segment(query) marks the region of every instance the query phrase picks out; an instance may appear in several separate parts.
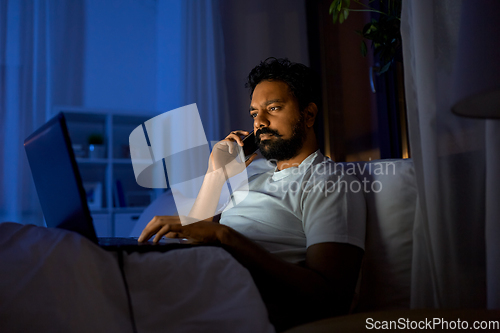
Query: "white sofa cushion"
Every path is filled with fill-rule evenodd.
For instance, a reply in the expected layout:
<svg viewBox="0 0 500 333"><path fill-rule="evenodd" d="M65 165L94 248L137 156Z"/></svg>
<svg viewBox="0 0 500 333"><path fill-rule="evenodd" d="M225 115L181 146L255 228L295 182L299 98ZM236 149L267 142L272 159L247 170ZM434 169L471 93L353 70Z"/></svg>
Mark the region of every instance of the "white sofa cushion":
<svg viewBox="0 0 500 333"><path fill-rule="evenodd" d="M354 172L363 185L367 206L367 223L365 253L362 269L359 290L359 298L355 312L409 308L410 304L410 294L412 255L412 237L417 198L417 193L413 162L409 159L396 159L392 160L380 160L368 162L342 163L345 172L350 173Z"/></svg>

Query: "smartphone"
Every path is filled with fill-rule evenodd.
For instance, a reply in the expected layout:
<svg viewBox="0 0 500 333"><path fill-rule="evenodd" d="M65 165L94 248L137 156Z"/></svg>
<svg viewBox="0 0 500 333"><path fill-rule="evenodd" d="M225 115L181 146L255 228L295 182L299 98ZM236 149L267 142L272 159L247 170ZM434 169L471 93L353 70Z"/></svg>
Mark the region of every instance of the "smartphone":
<svg viewBox="0 0 500 333"><path fill-rule="evenodd" d="M243 148L244 153L245 157L245 161L249 159L253 153L254 153L259 149L258 146L255 141L255 136L253 131L242 140L244 145Z"/></svg>

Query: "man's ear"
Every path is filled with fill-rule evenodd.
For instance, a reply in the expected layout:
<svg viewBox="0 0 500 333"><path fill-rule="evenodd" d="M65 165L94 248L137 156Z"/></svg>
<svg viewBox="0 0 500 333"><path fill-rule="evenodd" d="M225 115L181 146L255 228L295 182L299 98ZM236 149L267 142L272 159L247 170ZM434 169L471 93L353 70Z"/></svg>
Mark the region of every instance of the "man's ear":
<svg viewBox="0 0 500 333"><path fill-rule="evenodd" d="M307 127L313 127L318 111L317 105L316 104L311 102L308 105L305 109L305 122Z"/></svg>

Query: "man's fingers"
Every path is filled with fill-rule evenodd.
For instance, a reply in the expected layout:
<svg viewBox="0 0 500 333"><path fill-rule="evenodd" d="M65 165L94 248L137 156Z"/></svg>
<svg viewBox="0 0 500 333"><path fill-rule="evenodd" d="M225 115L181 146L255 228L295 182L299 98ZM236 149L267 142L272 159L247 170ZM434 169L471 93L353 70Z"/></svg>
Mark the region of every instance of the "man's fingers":
<svg viewBox="0 0 500 333"><path fill-rule="evenodd" d="M170 225L168 224L166 224L157 232L153 240L153 243L157 243L163 236L169 232L169 229Z"/></svg>
<svg viewBox="0 0 500 333"><path fill-rule="evenodd" d="M232 154L233 152L233 142L237 142L238 145L243 145L242 141L240 137L234 134L230 134L226 140L229 149L229 153Z"/></svg>
<svg viewBox="0 0 500 333"><path fill-rule="evenodd" d="M159 227L157 226L158 220L156 216L147 224L147 225L143 230L139 238L138 237L138 242L143 242L149 240L151 237Z"/></svg>
<svg viewBox="0 0 500 333"><path fill-rule="evenodd" d="M250 133L248 131L240 130L235 130L237 131L233 131L225 138L234 141L235 141L241 146L243 146L242 136L246 136Z"/></svg>
<svg viewBox="0 0 500 333"><path fill-rule="evenodd" d="M181 225L180 217L176 216L155 216L147 225L143 230L139 238L138 237L138 242L144 242L150 239L154 234L161 233L162 228L163 228L167 225ZM159 240L163 234L157 239Z"/></svg>
<svg viewBox="0 0 500 333"><path fill-rule="evenodd" d="M249 132L244 130L237 130L233 131L229 134L232 135L245 136L249 134Z"/></svg>
<svg viewBox="0 0 500 333"><path fill-rule="evenodd" d="M159 242L162 237L165 236L169 238L178 238L183 237L183 232L182 232L184 229L182 225L178 224L166 224L157 232L155 237L153 241L155 243Z"/></svg>
<svg viewBox="0 0 500 333"><path fill-rule="evenodd" d="M155 234L157 230L161 228L161 217L157 216L154 216L154 217L146 226L143 230L139 238L138 237L138 242L143 242L148 240Z"/></svg>
<svg viewBox="0 0 500 333"><path fill-rule="evenodd" d="M229 152L230 155L232 152L233 140L231 139L227 139L226 137L226 139L219 142L214 146L214 150L217 148L219 151L224 152Z"/></svg>

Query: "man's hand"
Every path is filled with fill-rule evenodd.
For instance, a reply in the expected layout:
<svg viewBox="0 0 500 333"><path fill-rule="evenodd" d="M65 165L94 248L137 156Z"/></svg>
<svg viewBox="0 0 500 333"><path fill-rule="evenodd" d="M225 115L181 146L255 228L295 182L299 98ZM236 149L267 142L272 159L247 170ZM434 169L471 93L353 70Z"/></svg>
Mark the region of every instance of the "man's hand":
<svg viewBox="0 0 500 333"><path fill-rule="evenodd" d="M138 240L140 243L149 240L154 234L155 236L153 242L156 243L164 236L171 238L188 238L191 243L205 243L209 244L220 243L225 231L227 227L214 222L200 221L183 226L179 217L180 216L155 216L143 230Z"/></svg>
<svg viewBox="0 0 500 333"><path fill-rule="evenodd" d="M215 145L210 156L208 172L214 171L223 168L226 177L229 178L234 176L242 172L253 160L257 154L253 154L246 162L243 162L244 158L241 148L236 145L243 146L242 137L249 134L250 132L238 130L230 133L226 138ZM240 160L236 159L240 153Z"/></svg>

